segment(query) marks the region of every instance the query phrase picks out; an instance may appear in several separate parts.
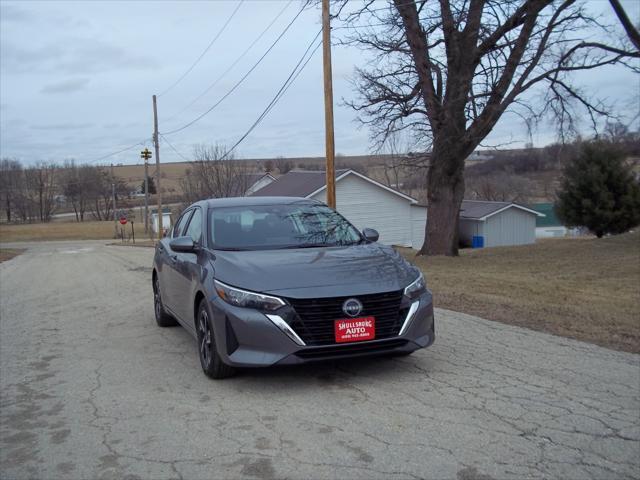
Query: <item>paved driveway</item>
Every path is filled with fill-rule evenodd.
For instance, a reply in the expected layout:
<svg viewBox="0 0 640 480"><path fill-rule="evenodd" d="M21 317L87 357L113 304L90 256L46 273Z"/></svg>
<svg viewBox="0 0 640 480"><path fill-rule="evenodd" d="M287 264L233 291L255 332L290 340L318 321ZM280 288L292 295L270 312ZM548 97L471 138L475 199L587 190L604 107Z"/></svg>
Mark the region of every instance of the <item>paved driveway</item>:
<svg viewBox="0 0 640 480"><path fill-rule="evenodd" d="M24 255L0 265L0 385L1 389L0 478L274 478L444 478L471 480L536 477L589 479L640 478L640 357L445 311L437 311L437 340L434 346L407 358L349 361L332 364L248 371L235 378L215 383L201 374L194 343L182 328L158 329L153 321L150 282L151 249L105 246L97 242L33 244Z"/></svg>

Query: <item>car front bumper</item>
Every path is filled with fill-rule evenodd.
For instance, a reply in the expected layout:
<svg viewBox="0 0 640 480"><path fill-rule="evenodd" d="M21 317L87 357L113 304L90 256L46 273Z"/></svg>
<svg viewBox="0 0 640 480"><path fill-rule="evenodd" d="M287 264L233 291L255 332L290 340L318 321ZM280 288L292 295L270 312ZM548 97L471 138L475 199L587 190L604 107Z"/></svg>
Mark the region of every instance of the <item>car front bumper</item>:
<svg viewBox="0 0 640 480"><path fill-rule="evenodd" d="M216 342L222 360L229 365L236 367L265 367L273 365L289 365L328 360L390 354L410 353L418 349L430 346L435 339L433 306L431 293L427 292L419 298L419 303L410 321L401 335L388 338L365 341L317 346L301 346L261 312L232 306L217 298L211 301Z"/></svg>

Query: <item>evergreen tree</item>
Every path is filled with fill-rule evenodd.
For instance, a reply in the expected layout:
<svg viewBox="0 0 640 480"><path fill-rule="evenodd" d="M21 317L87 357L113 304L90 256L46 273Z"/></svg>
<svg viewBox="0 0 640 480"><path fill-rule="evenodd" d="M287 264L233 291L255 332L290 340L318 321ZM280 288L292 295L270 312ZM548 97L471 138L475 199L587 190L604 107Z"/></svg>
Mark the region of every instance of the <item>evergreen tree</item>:
<svg viewBox="0 0 640 480"><path fill-rule="evenodd" d="M558 196L559 200L555 210L566 226L584 226L600 238L606 234L617 234L625 232L640 223L640 186L630 166L626 164L623 153L612 142L594 141L584 144L579 154L566 165L562 184Z"/></svg>

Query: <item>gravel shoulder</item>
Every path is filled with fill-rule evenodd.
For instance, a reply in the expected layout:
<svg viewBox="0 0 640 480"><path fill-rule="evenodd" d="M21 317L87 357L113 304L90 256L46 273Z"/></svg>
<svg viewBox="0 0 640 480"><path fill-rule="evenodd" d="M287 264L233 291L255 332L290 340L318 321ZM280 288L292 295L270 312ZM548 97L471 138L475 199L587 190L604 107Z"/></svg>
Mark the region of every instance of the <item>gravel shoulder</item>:
<svg viewBox="0 0 640 480"><path fill-rule="evenodd" d="M436 344L403 359L375 359L247 371L229 381L213 382L201 373L193 340L182 328L160 329L154 323L150 282L152 249L143 248L122 249L99 242L50 242L19 245L28 251L0 266L0 477L5 478L336 478L442 478L476 480L536 478L617 479L640 477L640 356L444 310L436 310Z"/></svg>

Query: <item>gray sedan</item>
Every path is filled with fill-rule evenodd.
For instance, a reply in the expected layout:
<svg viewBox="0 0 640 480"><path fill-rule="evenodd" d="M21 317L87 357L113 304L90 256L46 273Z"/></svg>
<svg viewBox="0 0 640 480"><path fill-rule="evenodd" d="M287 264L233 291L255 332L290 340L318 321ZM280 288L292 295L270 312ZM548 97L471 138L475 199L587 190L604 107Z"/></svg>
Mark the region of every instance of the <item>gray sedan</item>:
<svg viewBox="0 0 640 480"><path fill-rule="evenodd" d="M200 362L205 373L212 378L227 378L239 367L258 367L374 355L407 355L434 342L434 329L432 296L421 273L390 247L377 243L378 233L370 228L360 232L337 212L317 201L288 197L211 199L195 203L182 213L169 235L156 245L152 277L156 322L163 327L180 324L197 339Z"/></svg>

